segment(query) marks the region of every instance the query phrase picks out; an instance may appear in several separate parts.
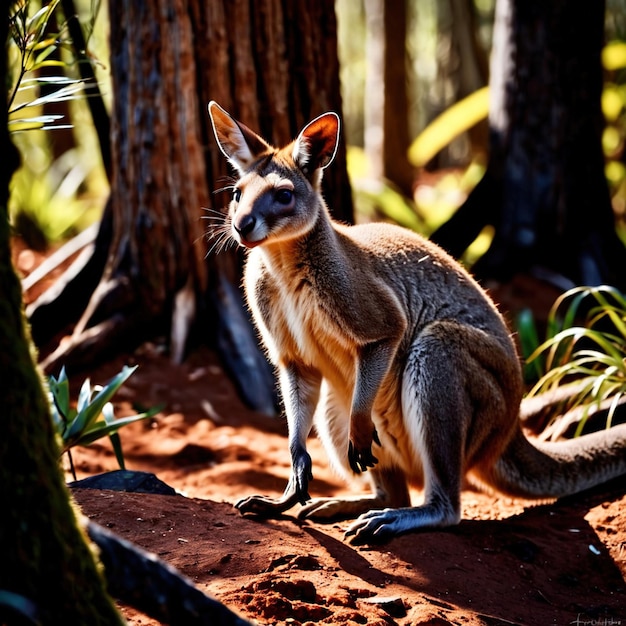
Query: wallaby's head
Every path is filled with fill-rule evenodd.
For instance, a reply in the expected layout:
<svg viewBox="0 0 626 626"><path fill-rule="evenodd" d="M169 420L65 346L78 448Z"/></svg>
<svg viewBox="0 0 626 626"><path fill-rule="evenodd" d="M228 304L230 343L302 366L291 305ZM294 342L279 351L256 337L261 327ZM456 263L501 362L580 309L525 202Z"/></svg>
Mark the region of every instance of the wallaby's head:
<svg viewBox="0 0 626 626"><path fill-rule="evenodd" d="M332 162L337 148L339 133L339 117L334 113L323 114L308 124L293 142L281 149L274 148L258 135L224 111L217 103L211 102L208 106L213 129L220 149L240 176L233 188L233 198L229 207L229 217L232 229L232 236L242 245L249 247L291 239L304 235L313 227L322 209L320 190L322 170Z"/></svg>

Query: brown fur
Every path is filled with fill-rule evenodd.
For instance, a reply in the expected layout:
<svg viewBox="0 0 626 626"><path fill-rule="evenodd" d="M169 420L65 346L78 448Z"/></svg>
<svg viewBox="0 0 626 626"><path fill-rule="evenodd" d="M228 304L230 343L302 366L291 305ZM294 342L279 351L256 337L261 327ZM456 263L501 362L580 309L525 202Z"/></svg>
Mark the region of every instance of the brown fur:
<svg viewBox="0 0 626 626"><path fill-rule="evenodd" d="M236 504L242 513L274 517L299 502L304 505L300 515L319 520L360 517L347 529L357 542L372 541L422 527L456 524L460 517L460 488L465 475L508 493L534 497L560 497L626 472L626 427L563 444L536 448L523 437L518 418L523 388L519 359L506 324L487 294L457 262L432 243L410 231L386 224L345 226L332 221L320 193L322 170L332 161L338 141L339 118L330 113L313 120L290 145L276 150L212 102L208 107L219 146L240 174L228 215L232 236L249 249L244 278L247 299L269 356L277 368L289 427L293 472L285 492L279 500L254 495ZM314 424L336 468L349 478L366 470L373 488L371 495L350 499L310 500L308 493L312 462L306 450L306 439ZM411 508L407 484L424 485L424 504Z"/></svg>

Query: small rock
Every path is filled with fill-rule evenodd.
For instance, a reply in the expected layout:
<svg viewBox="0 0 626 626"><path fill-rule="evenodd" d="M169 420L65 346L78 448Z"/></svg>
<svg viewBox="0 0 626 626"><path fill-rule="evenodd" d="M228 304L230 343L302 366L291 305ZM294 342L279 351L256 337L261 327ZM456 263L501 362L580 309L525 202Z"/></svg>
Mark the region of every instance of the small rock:
<svg viewBox="0 0 626 626"><path fill-rule="evenodd" d="M179 495L174 489L159 479L152 473L139 471L119 470L115 470L83 479L67 484L71 488L80 488L138 493L147 493L161 495Z"/></svg>
<svg viewBox="0 0 626 626"><path fill-rule="evenodd" d="M401 618L407 616L407 609L401 597L397 596L374 596L372 597L363 599L362 602L378 606L391 616L397 618Z"/></svg>

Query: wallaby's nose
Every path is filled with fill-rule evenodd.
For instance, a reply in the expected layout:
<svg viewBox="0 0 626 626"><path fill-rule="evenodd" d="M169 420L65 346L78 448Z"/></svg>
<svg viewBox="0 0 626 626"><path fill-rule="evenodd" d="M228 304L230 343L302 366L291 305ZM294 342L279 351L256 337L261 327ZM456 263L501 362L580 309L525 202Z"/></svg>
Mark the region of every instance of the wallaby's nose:
<svg viewBox="0 0 626 626"><path fill-rule="evenodd" d="M256 218L251 214L247 214L236 220L233 224L234 228L239 235L244 239L252 232L255 227L256 223Z"/></svg>

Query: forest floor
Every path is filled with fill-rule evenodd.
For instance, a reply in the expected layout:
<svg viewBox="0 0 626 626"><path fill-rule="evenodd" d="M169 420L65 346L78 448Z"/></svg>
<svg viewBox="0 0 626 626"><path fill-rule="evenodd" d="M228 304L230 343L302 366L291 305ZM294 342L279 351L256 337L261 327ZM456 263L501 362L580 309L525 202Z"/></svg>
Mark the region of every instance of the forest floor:
<svg viewBox="0 0 626 626"><path fill-rule="evenodd" d="M130 404L164 407L155 418L120 430L127 468L152 472L182 495L169 496L82 489L73 491L86 516L172 564L205 591L248 618L262 624L396 624L523 625L626 624L626 500L623 482L562 502L541 505L465 490L463 494L463 522L455 529L406 535L381 546L353 547L342 537L347 523L327 525L298 521L293 514L276 521L257 521L240 516L232 506L239 498L255 493L280 496L289 477L289 458L283 422L245 409L213 353L199 348L183 365L176 366L150 344L138 352L104 365L90 374L93 383L104 383L126 363L139 363L139 368L118 394L118 414L130 412ZM365 490L365 486L346 486L333 475L317 440L311 439L310 448L314 463L313 497ZM73 451L79 478L118 468L107 439ZM135 611L122 609L130 624L158 624Z"/></svg>
<svg viewBox="0 0 626 626"><path fill-rule="evenodd" d="M73 488L75 499L87 517L156 555L179 570L202 590L258 624L295 625L301 624L434 625L494 626L516 624L530 626L581 624L610 625L626 623L626 485L621 481L556 503L536 504L466 489L463 493L463 521L454 529L407 534L380 546L354 547L343 538L347 523L325 525L298 520L291 512L279 520L261 521L242 517L232 506L239 498L255 493L281 495L289 475L289 459L283 419L259 415L243 406L215 354L205 347L194 350L182 365L174 365L156 342L104 364L98 364L73 382L76 386L88 375L94 384L104 384L126 364L140 366L116 396L117 416L133 412L132 407L163 406L154 418L120 429L127 469L151 472L181 495L162 495ZM355 493L365 489L364 485L346 485L331 472L319 442L312 438L309 447L314 463L313 497ZM119 468L107 439L85 448L73 448L73 459L79 479ZM120 607L130 625L152 626L159 623L128 607ZM412 498L419 503L419 491Z"/></svg>

